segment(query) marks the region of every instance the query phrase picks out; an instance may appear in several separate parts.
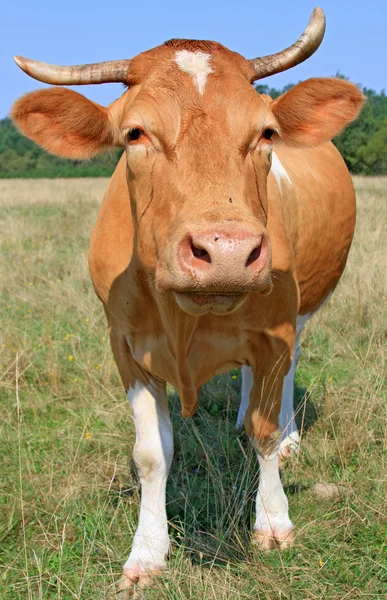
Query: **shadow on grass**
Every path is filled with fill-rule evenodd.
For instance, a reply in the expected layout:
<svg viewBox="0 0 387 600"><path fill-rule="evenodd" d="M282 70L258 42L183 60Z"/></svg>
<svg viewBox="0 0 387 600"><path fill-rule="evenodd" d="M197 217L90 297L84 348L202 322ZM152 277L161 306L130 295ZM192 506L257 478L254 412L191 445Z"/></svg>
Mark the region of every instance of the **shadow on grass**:
<svg viewBox="0 0 387 600"><path fill-rule="evenodd" d="M254 519L254 505L258 482L258 467L256 457L244 432L236 432L235 425L240 399L240 372L236 370L228 375L214 378L201 392L198 411L192 419L186 419L181 416L180 400L174 392L169 394L170 407L174 430L175 452L167 488L167 510L171 525L172 539L188 553L193 562L216 564L245 561L250 542ZM307 391L302 388L295 388L295 400L298 427L305 432L312 427L319 415ZM292 495L305 491L303 486L294 483L287 486L285 491Z"/></svg>
<svg viewBox="0 0 387 600"><path fill-rule="evenodd" d="M310 430L318 419L319 415L317 407L313 401L312 396L306 388L295 385L294 392L294 408L296 419L297 429L304 434Z"/></svg>

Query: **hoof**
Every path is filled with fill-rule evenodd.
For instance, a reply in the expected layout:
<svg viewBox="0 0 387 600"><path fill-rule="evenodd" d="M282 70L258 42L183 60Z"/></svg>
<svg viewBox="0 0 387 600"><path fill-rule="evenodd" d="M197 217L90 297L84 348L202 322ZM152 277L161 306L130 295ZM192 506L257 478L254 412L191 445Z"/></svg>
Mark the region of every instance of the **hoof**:
<svg viewBox="0 0 387 600"><path fill-rule="evenodd" d="M145 571L139 568L127 569L123 569L123 574L116 586L116 598L119 600L128 600L137 598L137 592L150 586L153 580L164 571L164 569L160 569Z"/></svg>
<svg viewBox="0 0 387 600"><path fill-rule="evenodd" d="M292 529L288 531L283 533L275 533L275 531L271 531L255 530L253 536L253 544L257 545L260 549L265 550L272 550L276 548L283 549L291 548L294 543L294 530Z"/></svg>

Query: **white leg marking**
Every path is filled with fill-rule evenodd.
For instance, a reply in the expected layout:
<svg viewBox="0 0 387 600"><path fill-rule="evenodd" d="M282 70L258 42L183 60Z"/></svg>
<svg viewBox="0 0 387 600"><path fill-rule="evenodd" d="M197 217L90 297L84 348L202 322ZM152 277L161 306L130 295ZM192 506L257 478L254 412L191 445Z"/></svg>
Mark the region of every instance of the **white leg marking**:
<svg viewBox="0 0 387 600"><path fill-rule="evenodd" d="M197 88L200 94L203 95L208 75L214 72L210 65L211 54L209 54L198 51L181 50L176 52L175 61L181 70L191 75L193 78Z"/></svg>
<svg viewBox="0 0 387 600"><path fill-rule="evenodd" d="M294 412L294 385L295 373L301 353L300 348L300 337L307 321L311 315L297 316L296 325L296 336L293 359L290 369L284 379L280 416L279 417L279 424L282 431L282 439L279 450L280 456L285 457L291 454L299 452L300 437L297 428Z"/></svg>
<svg viewBox="0 0 387 600"><path fill-rule="evenodd" d="M133 455L141 483L141 503L138 527L134 538L130 555L124 566L124 573L131 577L138 575L142 572L165 569L165 557L169 548L169 540L167 523L165 490L167 478L173 455L173 435L165 391L165 386L158 385L153 383L146 387L136 381L135 388L128 391L128 397L132 407L136 431L136 442L134 448Z"/></svg>
<svg viewBox="0 0 387 600"><path fill-rule="evenodd" d="M253 373L251 367L243 366L242 369L242 380L241 401L238 413L236 424L236 430L243 429L245 416L249 405L250 394L253 386Z"/></svg>
<svg viewBox="0 0 387 600"><path fill-rule="evenodd" d="M282 441L280 445L279 452L280 456L287 456L293 452L297 452L299 448L300 439L295 420L294 413L294 382L295 372L300 355L300 337L306 323L311 315L297 316L296 329L296 336L294 354L290 369L284 380L282 396L281 409L279 420L279 424L282 431ZM253 373L250 367L242 366L242 384L241 401L237 417L236 428L241 429L244 424L245 415L248 408L250 395L253 385Z"/></svg>
<svg viewBox="0 0 387 600"><path fill-rule="evenodd" d="M282 433L282 439L279 452L282 457L289 456L292 452L298 452L299 448L300 439L295 419L294 410L294 382L295 372L298 360L298 355L296 358L296 354L299 347L297 340L295 346L295 352L289 372L284 379L282 395L281 408L279 419L279 423Z"/></svg>
<svg viewBox="0 0 387 600"><path fill-rule="evenodd" d="M282 431L282 440L279 449L279 453L280 457L285 457L295 452L299 452L300 438L295 420L294 411L294 385L295 373L301 353L300 346L300 338L306 323L315 313L298 316L296 322L296 335L293 359L289 372L284 378L279 425ZM236 429L241 429L244 424L245 415L248 408L250 395L253 385L253 373L250 367L242 366L242 386L241 401L238 413L236 425ZM333 292L332 291L317 310L319 310L328 302Z"/></svg>
<svg viewBox="0 0 387 600"><path fill-rule="evenodd" d="M278 463L278 452L264 457L257 452L260 470L258 491L256 501L256 518L254 529L265 536L275 538L281 541L292 531L293 525L289 518L288 511L288 502L282 487L280 479Z"/></svg>
<svg viewBox="0 0 387 600"><path fill-rule="evenodd" d="M279 451L280 457L285 457L299 450L300 439L295 420L294 411L294 385L295 373L301 353L300 346L300 338L306 323L315 313L298 316L296 322L296 336L293 360L289 371L284 380L280 417L279 418L279 424L282 431L282 441L280 445ZM320 310L328 301L333 293L331 292L317 310Z"/></svg>
<svg viewBox="0 0 387 600"><path fill-rule="evenodd" d="M274 150L272 154L271 172L272 172L276 180L281 194L282 194L282 180L286 180L292 186L292 182L288 174L282 164L278 156Z"/></svg>

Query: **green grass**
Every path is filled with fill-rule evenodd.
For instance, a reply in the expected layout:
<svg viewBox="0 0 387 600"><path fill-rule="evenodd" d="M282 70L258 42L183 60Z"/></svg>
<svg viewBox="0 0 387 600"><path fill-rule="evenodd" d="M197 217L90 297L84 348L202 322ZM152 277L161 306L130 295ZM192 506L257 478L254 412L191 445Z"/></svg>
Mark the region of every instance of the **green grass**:
<svg viewBox="0 0 387 600"><path fill-rule="evenodd" d="M136 597L145 599L276 600L387 598L387 548L386 321L387 273L386 221L387 180L357 178L359 217L356 238L345 275L331 302L307 325L297 379L298 422L303 434L301 455L288 461L283 472L283 481L298 534L294 549L281 552L261 553L250 544L258 466L244 434L234 431L241 384L239 370L211 381L202 392L199 410L193 419L182 419L178 398L169 390L175 437L175 455L168 487L168 513L174 545L168 572L148 590L138 591ZM139 486L130 458L134 437L133 419L113 362L103 310L92 289L87 270L87 247L105 182L92 180L65 181L1 182L0 221L0 310L3 318L0 333L0 600L71 599L93 600L110 597L128 554L138 518ZM340 496L332 501L317 497L313 487L317 481L340 485Z"/></svg>

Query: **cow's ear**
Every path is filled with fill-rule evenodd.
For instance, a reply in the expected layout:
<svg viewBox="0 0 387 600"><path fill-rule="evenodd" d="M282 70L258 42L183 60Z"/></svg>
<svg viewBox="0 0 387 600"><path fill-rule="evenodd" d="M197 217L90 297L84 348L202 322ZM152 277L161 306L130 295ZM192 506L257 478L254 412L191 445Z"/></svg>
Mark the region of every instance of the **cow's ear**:
<svg viewBox="0 0 387 600"><path fill-rule="evenodd" d="M55 155L75 159L81 159L90 158L103 151L115 145L120 145L116 133L109 117L109 109L92 102L77 92L64 88L50 88L50 89L33 92L22 97L14 105L11 112L12 118L22 133Z"/></svg>
<svg viewBox="0 0 387 600"><path fill-rule="evenodd" d="M289 91L272 102L270 107L280 127L280 136L286 144L299 147L306 146L315 146L330 140L339 134L341 130L357 117L363 105L365 98L357 86L346 81L332 78L314 78L301 83L295 86Z"/></svg>

